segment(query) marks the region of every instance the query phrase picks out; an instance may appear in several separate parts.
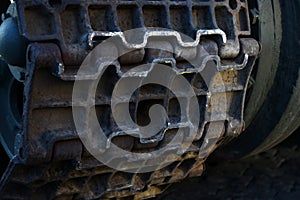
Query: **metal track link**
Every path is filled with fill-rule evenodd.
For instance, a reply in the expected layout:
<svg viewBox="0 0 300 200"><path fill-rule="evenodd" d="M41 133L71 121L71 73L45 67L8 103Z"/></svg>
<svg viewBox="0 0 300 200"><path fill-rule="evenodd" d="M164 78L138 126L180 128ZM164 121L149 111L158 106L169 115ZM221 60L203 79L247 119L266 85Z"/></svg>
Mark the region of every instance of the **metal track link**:
<svg viewBox="0 0 300 200"><path fill-rule="evenodd" d="M142 199L154 197L164 191L171 183L179 181L187 177L199 176L203 173L205 159L226 137L239 135L244 127L243 110L245 94L251 71L259 51L258 42L245 36L250 36L250 29L247 2L238 0L233 4L228 1L122 1L115 2L103 1L67 1L16 1L16 9L21 32L30 42L27 51L26 78L24 91L23 130L17 134L14 149L15 154L0 182L0 196L4 199ZM123 134L118 134L118 127L114 123L109 104L112 90L120 76L130 68L145 63L169 63L173 69L186 78L195 90L201 113L198 134L193 143L183 155L177 157L174 163L154 172L133 174L113 170L97 161L86 149L78 137L72 115L72 90L79 66L94 46L106 38L116 35L122 39L124 46L134 51L119 58L115 66L108 67L98 85L95 101L95 108L100 125L105 128L108 139L124 149L134 152L148 152L166 145L174 136L179 125L178 104L174 95L160 87L155 86L138 88L137 96L130 101L130 112L137 123L145 123L148 114L142 112L155 103L161 104L166 108L172 127L167 129L160 140L142 143L139 139ZM147 28L142 42L138 45L126 41L122 32L133 28ZM199 73L212 67L216 72L207 85ZM153 44L150 38L155 35L160 37L159 46L162 50L146 48L148 44ZM196 68L172 52L178 52L187 57L199 61ZM224 95L227 100L225 110L212 114L212 108L224 104ZM194 41L185 41L180 32L192 37ZM94 79L93 75L87 73L81 80ZM167 35L162 29L154 29L149 27L171 28ZM205 49L206 55L201 55L199 49ZM168 41L175 36L176 40L175 44ZM168 157L161 162L168 162ZM125 159L117 157L111 159Z"/></svg>

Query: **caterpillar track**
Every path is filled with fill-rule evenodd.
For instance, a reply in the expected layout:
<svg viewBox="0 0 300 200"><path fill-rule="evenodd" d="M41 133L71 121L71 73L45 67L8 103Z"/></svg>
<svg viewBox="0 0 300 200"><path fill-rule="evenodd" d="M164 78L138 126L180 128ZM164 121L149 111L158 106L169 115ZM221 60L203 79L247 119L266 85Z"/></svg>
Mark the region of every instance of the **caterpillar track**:
<svg viewBox="0 0 300 200"><path fill-rule="evenodd" d="M87 0L83 1L71 0L17 0L9 6L2 23L12 34L0 43L5 50L0 49L3 60L0 73L0 92L3 111L1 118L0 139L3 147L0 151L2 157L6 159L8 164L1 169L0 194L1 199L143 199L155 197L165 191L169 185L188 177L201 176L206 158L225 140L229 140L240 135L245 127L243 114L247 90L251 74L260 50L258 39L252 34L249 6L247 0L183 1L100 1ZM115 122L111 108L112 93L117 83L127 71L143 64L166 64L175 71L178 76L183 76L194 89L200 112L198 130L186 151L179 155L174 152L183 144L168 146L180 128L187 136L189 127L182 123L182 114L177 97L169 90L159 85L151 84L141 86L130 99L129 112L133 121L141 126L149 124L148 109L156 103L165 108L168 117L165 129L156 137L144 140L125 134ZM74 83L95 80L97 73L79 75L78 70L89 53L110 38L116 38L127 52L107 67L96 85L93 104L98 122L106 136L105 143L100 149L106 152L108 144L112 143L129 152L140 153L148 153L163 148L171 152L158 163L151 163L151 158L143 163L143 167L157 165L157 169L143 174L137 170L133 173L125 172L109 167L95 158L83 143L73 118ZM141 30L142 38L139 43L132 43L125 32L132 29ZM124 155L115 155L110 160L122 160L126 165L128 170L135 169ZM9 52L11 42L10 37L19 46L18 51ZM188 95L184 89L179 89L182 99L189 102ZM213 72L208 80L201 74ZM187 102L186 107L187 112L193 111ZM141 76L131 75L127 79L140 78ZM82 117L83 121L90 120Z"/></svg>

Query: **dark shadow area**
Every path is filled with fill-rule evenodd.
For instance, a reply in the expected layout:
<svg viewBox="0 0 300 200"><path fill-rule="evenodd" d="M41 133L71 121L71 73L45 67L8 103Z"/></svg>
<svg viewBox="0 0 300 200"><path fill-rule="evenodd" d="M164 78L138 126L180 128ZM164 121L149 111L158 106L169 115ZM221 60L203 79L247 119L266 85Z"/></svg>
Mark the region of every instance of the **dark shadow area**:
<svg viewBox="0 0 300 200"><path fill-rule="evenodd" d="M1 177L5 171L8 165L9 161L9 159L6 153L1 144L0 142L0 180L1 178Z"/></svg>
<svg viewBox="0 0 300 200"><path fill-rule="evenodd" d="M172 199L247 199L276 199L283 200L287 199L292 200L300 199L300 172L299 168L300 164L300 129L298 129L291 137L281 144L274 148L266 152L256 156L242 160L231 161L219 158L222 156L222 152L218 151L213 154L206 162L206 170L202 176L195 178L186 180L180 183L175 184L169 188L165 194L158 198L167 200Z"/></svg>

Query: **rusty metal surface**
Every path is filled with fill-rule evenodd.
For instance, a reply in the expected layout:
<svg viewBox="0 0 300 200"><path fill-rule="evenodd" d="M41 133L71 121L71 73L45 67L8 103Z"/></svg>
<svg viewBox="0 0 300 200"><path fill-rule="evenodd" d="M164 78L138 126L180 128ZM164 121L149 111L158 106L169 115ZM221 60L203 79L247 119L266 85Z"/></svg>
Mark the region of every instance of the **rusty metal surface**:
<svg viewBox="0 0 300 200"><path fill-rule="evenodd" d="M75 199L132 198L139 199L152 197L164 191L170 183L179 181L187 177L202 175L204 161L207 157L225 137L238 136L244 128L243 109L246 90L252 68L259 51L258 43L249 37L250 31L247 2L242 0L233 4L228 1L82 1L23 1L15 1L21 33L30 41L27 51L26 75L24 93L23 128L21 133L17 135L16 151L0 183L0 194L3 198L18 199ZM147 152L165 145L173 138L173 130L179 127L178 104L173 96L159 86L141 87L130 103L130 111L137 123L147 123L147 113L143 112L152 104L159 103L165 107L172 120L173 128L169 128L159 140L144 142L133 137L118 133L118 127L114 124L109 104L112 90L121 73L139 64L148 63L171 63L171 67L182 73L195 89L201 112L198 136L185 154L176 158L176 162L164 168L151 173L133 174L116 171L105 166L92 157L79 140L72 116L72 92L79 65L94 46L110 36L118 35L126 48L135 49L130 54L124 55L117 60L115 65L107 69L97 88L95 104L99 122L103 126L109 139L116 144L134 152ZM127 41L122 32L134 28L146 28L141 43L137 45ZM211 77L210 85L205 85L199 72L210 67L216 69L216 75ZM184 57L199 57L199 48L204 48L208 54L202 57L197 69L187 62ZM224 94L227 99L225 112L222 116L212 116L211 107L224 104ZM159 46L162 50L145 48L151 41L151 36L159 36ZM191 37L194 41L185 41L179 31ZM175 56L168 48L180 53L183 56ZM152 27L169 28L173 31L166 31ZM82 79L93 79L92 75L85 75ZM176 45L167 41L175 37ZM13 192L16 187L21 189L17 192ZM117 157L113 159L125 159Z"/></svg>
<svg viewBox="0 0 300 200"><path fill-rule="evenodd" d="M248 4L244 1L238 1L235 7L227 1L120 1L116 2L104 1L83 1L81 4L76 1L68 0L66 1L26 1L17 1L17 9L20 22L21 33L29 40L38 42L47 41L57 41L63 54L65 65L79 65L87 53L87 46L92 45L93 37L98 36L98 39L102 39L129 29L158 27L172 29L175 31L181 32L197 40L200 35L215 34L220 34L220 29L224 41L224 31L228 40L225 45L220 46L220 56L223 58L234 58L240 53L239 36L250 36L250 24L248 15ZM196 34L198 29L210 31L201 31Z"/></svg>

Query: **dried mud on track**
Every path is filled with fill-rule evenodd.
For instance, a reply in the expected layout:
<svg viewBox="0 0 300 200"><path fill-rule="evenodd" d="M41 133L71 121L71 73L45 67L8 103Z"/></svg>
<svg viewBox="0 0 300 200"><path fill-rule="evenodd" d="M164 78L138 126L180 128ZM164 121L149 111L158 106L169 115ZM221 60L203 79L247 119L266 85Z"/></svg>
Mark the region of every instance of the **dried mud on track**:
<svg viewBox="0 0 300 200"><path fill-rule="evenodd" d="M266 199L293 200L300 199L300 131L298 131L286 141L280 145L266 152L254 157L238 161L217 161L220 156L220 152L217 152L208 159L206 163L206 170L202 177L188 179L180 183L174 185L169 188L166 193L158 198L162 200L193 199L244 199Z"/></svg>

